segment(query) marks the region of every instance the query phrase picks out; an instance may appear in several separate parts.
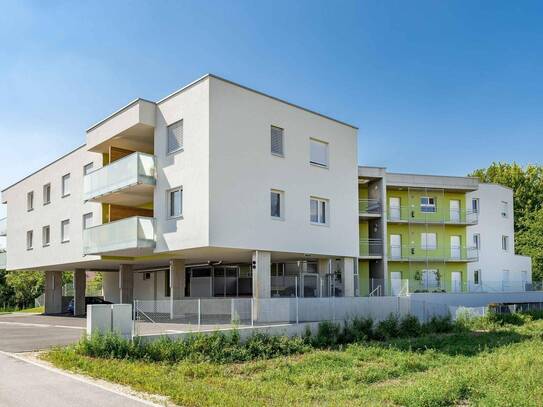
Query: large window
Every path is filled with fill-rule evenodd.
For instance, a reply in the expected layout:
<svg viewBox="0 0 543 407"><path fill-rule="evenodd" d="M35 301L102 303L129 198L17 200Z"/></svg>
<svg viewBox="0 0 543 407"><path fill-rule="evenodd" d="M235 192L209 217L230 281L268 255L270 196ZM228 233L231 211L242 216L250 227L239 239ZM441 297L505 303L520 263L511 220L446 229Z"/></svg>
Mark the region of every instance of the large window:
<svg viewBox="0 0 543 407"><path fill-rule="evenodd" d="M282 128L271 126L271 153L275 155L282 156L284 155L284 131Z"/></svg>
<svg viewBox="0 0 543 407"><path fill-rule="evenodd" d="M50 226L44 226L42 229L42 244L44 247L49 246L50 242Z"/></svg>
<svg viewBox="0 0 543 407"><path fill-rule="evenodd" d="M320 198L310 198L310 222L314 224L318 224L323 225L328 224L328 201Z"/></svg>
<svg viewBox="0 0 543 407"><path fill-rule="evenodd" d="M279 219L283 219L283 204L284 206L283 192L278 190L271 190L270 195L270 204L271 210L270 214L272 218Z"/></svg>
<svg viewBox="0 0 543 407"><path fill-rule="evenodd" d="M51 185L50 183L43 185L43 205L47 205L48 204L51 202Z"/></svg>
<svg viewBox="0 0 543 407"><path fill-rule="evenodd" d="M315 139L310 139L310 164L316 165L324 167L328 167L328 143L323 142Z"/></svg>
<svg viewBox="0 0 543 407"><path fill-rule="evenodd" d="M168 126L167 135L167 153L170 154L179 151L183 150L184 146L183 133L183 120L181 120Z"/></svg>
<svg viewBox="0 0 543 407"><path fill-rule="evenodd" d="M66 197L66 196L70 195L70 174L65 174L62 178L62 186L61 184L62 192L62 197Z"/></svg>
<svg viewBox="0 0 543 407"><path fill-rule="evenodd" d="M436 208L435 197L430 197L424 196L420 198L420 208L421 212L430 213L436 212Z"/></svg>
<svg viewBox="0 0 543 407"><path fill-rule="evenodd" d="M33 231L31 230L29 231L27 231L26 238L27 250L32 250L33 248Z"/></svg>
<svg viewBox="0 0 543 407"><path fill-rule="evenodd" d="M477 233L473 235L473 242L474 246L476 249L480 249L481 242L480 238L480 234Z"/></svg>
<svg viewBox="0 0 543 407"><path fill-rule="evenodd" d="M27 193L27 211L32 211L34 208L34 192L32 191Z"/></svg>
<svg viewBox="0 0 543 407"><path fill-rule="evenodd" d="M473 271L473 282L475 285L479 285L481 281L481 270L478 269Z"/></svg>
<svg viewBox="0 0 543 407"><path fill-rule="evenodd" d="M421 233L421 249L428 250L435 250L437 247L437 237L436 233Z"/></svg>
<svg viewBox="0 0 543 407"><path fill-rule="evenodd" d="M93 167L93 163L92 162L87 164L83 167L83 174L86 175L90 173L92 171Z"/></svg>
<svg viewBox="0 0 543 407"><path fill-rule="evenodd" d="M479 198L473 198L472 201L472 212L475 213L479 213Z"/></svg>
<svg viewBox="0 0 543 407"><path fill-rule="evenodd" d="M174 218L182 216L182 209L183 191L182 186L168 191L168 214L169 218Z"/></svg>
<svg viewBox="0 0 543 407"><path fill-rule="evenodd" d="M68 219L66 220L61 221L61 241L62 243L71 241L70 240L70 229L69 231L70 226L70 222Z"/></svg>

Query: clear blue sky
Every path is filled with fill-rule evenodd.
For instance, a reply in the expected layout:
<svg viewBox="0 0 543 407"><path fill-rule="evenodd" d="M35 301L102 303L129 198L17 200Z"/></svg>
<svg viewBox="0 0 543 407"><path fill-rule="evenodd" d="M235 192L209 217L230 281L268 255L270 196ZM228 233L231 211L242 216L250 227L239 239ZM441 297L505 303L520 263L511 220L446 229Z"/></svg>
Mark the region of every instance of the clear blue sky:
<svg viewBox="0 0 543 407"><path fill-rule="evenodd" d="M213 73L359 126L359 163L384 166L393 171L462 175L497 160L524 163L542 163L543 143L543 2L539 1L319 1L100 1L10 1L0 2L0 187L5 187L84 142L85 128L137 97L157 100L207 72Z"/></svg>

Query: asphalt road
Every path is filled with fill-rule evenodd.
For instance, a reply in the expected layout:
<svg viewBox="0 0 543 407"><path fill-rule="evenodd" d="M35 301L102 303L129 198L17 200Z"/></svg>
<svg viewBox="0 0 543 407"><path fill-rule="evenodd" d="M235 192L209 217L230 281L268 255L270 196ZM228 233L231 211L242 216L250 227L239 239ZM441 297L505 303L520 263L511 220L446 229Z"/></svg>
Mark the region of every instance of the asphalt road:
<svg viewBox="0 0 543 407"><path fill-rule="evenodd" d="M0 406L5 407L57 407L66 406L89 407L129 407L156 406L156 404L138 399L132 396L94 384L91 380L82 379L21 359L17 357L0 351Z"/></svg>
<svg viewBox="0 0 543 407"><path fill-rule="evenodd" d="M8 352L23 352L39 350L50 348L54 346L65 345L72 343L77 342L85 331L86 321L84 318L77 318L62 316L52 316L16 314L8 314L4 315L0 315L0 350Z"/></svg>

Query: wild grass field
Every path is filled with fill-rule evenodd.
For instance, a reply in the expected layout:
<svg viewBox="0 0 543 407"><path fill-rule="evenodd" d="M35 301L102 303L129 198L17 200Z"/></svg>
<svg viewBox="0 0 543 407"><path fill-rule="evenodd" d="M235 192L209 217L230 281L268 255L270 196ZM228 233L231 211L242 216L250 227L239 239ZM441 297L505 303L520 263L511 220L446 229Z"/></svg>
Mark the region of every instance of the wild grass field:
<svg viewBox="0 0 543 407"><path fill-rule="evenodd" d="M484 329L474 324L464 330L445 334L428 334L415 338L402 338L379 342L368 340L350 344L334 346L329 349L313 349L297 355L237 363L222 363L199 361L159 362L137 359L100 358L85 356L75 347L56 349L44 355L45 359L62 368L129 386L137 390L167 396L175 403L184 406L321 406L363 406L374 405L397 406L543 406L543 321L528 318L499 324L485 324Z"/></svg>

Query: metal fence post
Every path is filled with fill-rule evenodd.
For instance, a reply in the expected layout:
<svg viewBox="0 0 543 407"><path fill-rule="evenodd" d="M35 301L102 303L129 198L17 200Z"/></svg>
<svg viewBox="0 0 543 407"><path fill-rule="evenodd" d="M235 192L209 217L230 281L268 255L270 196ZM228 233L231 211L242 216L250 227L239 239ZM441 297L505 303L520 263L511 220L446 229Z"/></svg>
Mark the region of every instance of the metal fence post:
<svg viewBox="0 0 543 407"><path fill-rule="evenodd" d="M253 328L254 324L254 298L251 298L251 308L250 312L251 316L251 325Z"/></svg>
<svg viewBox="0 0 543 407"><path fill-rule="evenodd" d="M136 334L136 327L137 309L137 301L135 298L133 301L133 315L132 334L132 340Z"/></svg>
<svg viewBox="0 0 543 407"><path fill-rule="evenodd" d="M198 331L200 331L201 319L201 300L202 299L198 298Z"/></svg>
<svg viewBox="0 0 543 407"><path fill-rule="evenodd" d="M234 314L234 300L232 297L231 302L231 317L230 321L232 325Z"/></svg>

